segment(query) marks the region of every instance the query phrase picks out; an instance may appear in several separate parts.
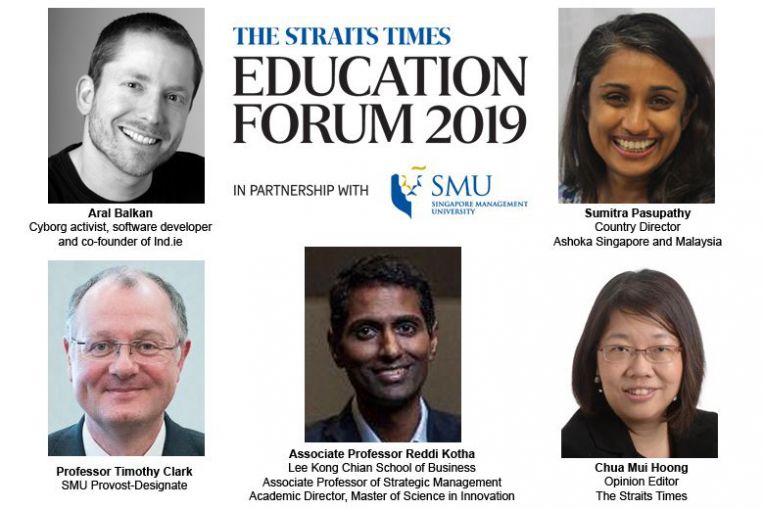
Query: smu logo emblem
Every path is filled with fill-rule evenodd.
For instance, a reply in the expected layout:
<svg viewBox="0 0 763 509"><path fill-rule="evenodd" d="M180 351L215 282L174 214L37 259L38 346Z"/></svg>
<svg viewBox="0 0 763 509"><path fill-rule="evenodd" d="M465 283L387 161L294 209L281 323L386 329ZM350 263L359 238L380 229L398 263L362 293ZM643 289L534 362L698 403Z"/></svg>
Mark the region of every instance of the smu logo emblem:
<svg viewBox="0 0 763 509"><path fill-rule="evenodd" d="M423 174L412 175L404 174L393 174L391 177L391 199L394 206L399 210L412 218L412 202L410 197L415 196L422 188L422 182ZM426 170L426 166L412 166L411 171L422 172Z"/></svg>

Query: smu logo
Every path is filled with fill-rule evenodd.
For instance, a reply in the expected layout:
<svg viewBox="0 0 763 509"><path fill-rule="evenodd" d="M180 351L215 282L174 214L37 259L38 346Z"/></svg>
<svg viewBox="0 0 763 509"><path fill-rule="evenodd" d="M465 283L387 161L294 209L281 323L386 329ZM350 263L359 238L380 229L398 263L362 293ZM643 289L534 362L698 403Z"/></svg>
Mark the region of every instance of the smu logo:
<svg viewBox="0 0 763 509"><path fill-rule="evenodd" d="M412 166L411 173L401 174L392 174L391 179L391 201L396 208L411 218L413 213L413 198L418 197L427 192L432 199L431 205L433 214L440 214L443 207L447 208L454 204L454 199L458 199L458 204L452 207L462 208L463 200L468 200L471 204L474 199L483 198L491 194L492 180L492 175L483 175L473 174L456 176L439 174L433 175L430 179L426 179L423 173L427 166ZM443 201L448 198L452 200Z"/></svg>

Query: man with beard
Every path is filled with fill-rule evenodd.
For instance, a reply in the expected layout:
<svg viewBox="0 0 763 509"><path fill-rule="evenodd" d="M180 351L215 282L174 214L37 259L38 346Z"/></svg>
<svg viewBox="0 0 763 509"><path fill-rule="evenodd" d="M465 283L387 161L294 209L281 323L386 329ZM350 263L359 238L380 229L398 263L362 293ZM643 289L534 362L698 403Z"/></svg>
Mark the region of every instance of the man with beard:
<svg viewBox="0 0 763 509"><path fill-rule="evenodd" d="M429 283L419 271L403 259L386 255L361 259L339 274L330 292L331 326L327 338L332 357L338 367L344 369L356 393L340 414L307 426L305 442L461 442L460 417L431 409L422 398L422 389L428 373L428 365L435 357L438 340L438 327Z"/></svg>
<svg viewBox="0 0 763 509"><path fill-rule="evenodd" d="M194 43L183 26L171 19L157 13L141 13L120 18L109 24L101 33L91 56L88 74L79 79L76 86L77 107L85 117L82 143L70 146L49 158L49 203L202 203L204 199L204 159L198 155L177 151L203 72L201 61Z"/></svg>

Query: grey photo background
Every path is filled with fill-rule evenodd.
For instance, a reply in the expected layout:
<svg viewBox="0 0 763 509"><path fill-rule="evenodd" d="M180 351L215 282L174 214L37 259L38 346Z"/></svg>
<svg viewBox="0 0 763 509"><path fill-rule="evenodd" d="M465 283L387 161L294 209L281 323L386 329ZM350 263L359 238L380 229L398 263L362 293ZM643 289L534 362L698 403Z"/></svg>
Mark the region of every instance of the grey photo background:
<svg viewBox="0 0 763 509"><path fill-rule="evenodd" d="M50 261L48 267L48 431L52 432L75 423L84 414L74 396L72 385L68 379L66 358L63 346L63 340L68 302L73 290L101 270L118 265L125 265L155 273L174 286L185 300L189 329L189 335L192 345L181 375L174 398L167 411L172 418L181 425L204 432L204 330L204 265L202 261Z"/></svg>
<svg viewBox="0 0 763 509"><path fill-rule="evenodd" d="M715 28L714 9L709 8L673 9L635 9L613 8L567 8L559 10L559 71L558 80L559 128L560 136L570 90L573 84L573 73L577 54L593 28L620 15L642 12L652 12L668 18L684 32L700 51L712 72L715 73Z"/></svg>
<svg viewBox="0 0 763 509"><path fill-rule="evenodd" d="M168 16L184 26L192 38L204 64L204 9L171 9L49 8L48 13L48 157L70 145L82 141L83 117L77 109L75 99L75 87L78 79L87 73L91 54L101 30L113 20L126 15L148 11L155 12ZM188 118L184 136L178 150L204 155L204 85L204 75Z"/></svg>
<svg viewBox="0 0 763 509"><path fill-rule="evenodd" d="M329 291L338 273L352 264L357 258L382 254L396 255L406 259L419 269L428 280L432 289L436 316L439 323L439 339L436 359L430 364L428 377L423 390L424 397L435 409L461 414L461 248L455 247L306 247L305 253L305 424L339 413L354 392L343 370L336 367L330 354L326 339L326 334L330 324Z"/></svg>

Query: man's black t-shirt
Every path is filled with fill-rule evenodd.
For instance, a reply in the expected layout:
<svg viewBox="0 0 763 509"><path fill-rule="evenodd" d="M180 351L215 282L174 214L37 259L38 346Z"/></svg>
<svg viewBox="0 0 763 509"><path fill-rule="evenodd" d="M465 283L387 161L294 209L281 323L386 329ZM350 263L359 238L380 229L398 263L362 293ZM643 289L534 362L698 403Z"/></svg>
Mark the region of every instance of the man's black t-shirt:
<svg viewBox="0 0 763 509"><path fill-rule="evenodd" d="M48 177L48 203L204 203L204 157L185 152L177 152L166 162L155 169L153 173L151 185L145 193L133 200L126 202L114 202L103 198L87 188L77 172L68 153L81 144L74 144L49 158Z"/></svg>

